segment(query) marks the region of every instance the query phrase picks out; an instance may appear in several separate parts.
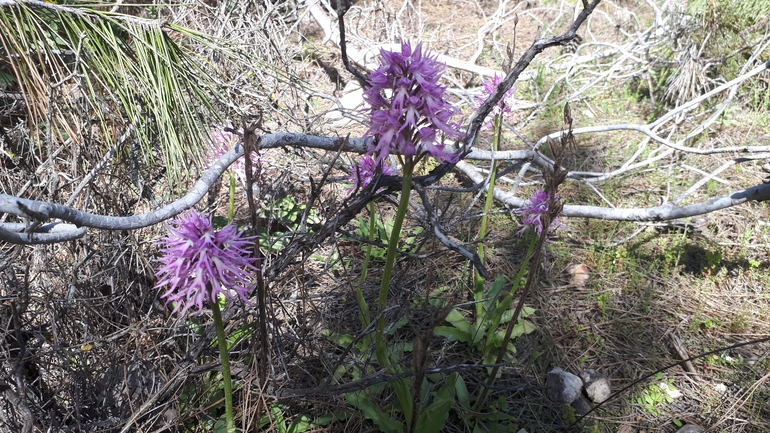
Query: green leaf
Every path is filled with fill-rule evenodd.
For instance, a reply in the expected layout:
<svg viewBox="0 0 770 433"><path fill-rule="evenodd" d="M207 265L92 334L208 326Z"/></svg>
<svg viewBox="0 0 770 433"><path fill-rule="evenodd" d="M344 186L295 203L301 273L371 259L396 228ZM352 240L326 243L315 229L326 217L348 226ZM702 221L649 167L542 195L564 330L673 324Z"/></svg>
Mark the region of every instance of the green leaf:
<svg viewBox="0 0 770 433"><path fill-rule="evenodd" d="M494 364L498 355L498 352L499 348L491 348L494 349L498 349L496 350L486 350L482 355L482 363L485 364ZM490 348L493 346L488 344L486 348ZM488 368L488 370L492 370L490 369Z"/></svg>
<svg viewBox="0 0 770 433"><path fill-rule="evenodd" d="M521 311L520 316L522 318L526 318L532 315L536 312L536 309L535 309L531 307L524 306Z"/></svg>
<svg viewBox="0 0 770 433"><path fill-rule="evenodd" d="M303 433L317 426L316 425L308 415L302 415L297 417L292 421L287 430L287 433Z"/></svg>
<svg viewBox="0 0 770 433"><path fill-rule="evenodd" d="M456 328L465 333L471 336L471 325L460 312L453 308L447 316L445 320L450 323Z"/></svg>
<svg viewBox="0 0 770 433"><path fill-rule="evenodd" d="M462 376L457 373L452 373L447 380L447 383L452 383L454 386L455 394L455 398L458 404L465 409L469 409L469 393L466 385Z"/></svg>
<svg viewBox="0 0 770 433"><path fill-rule="evenodd" d="M515 418L502 412L498 411L494 411L489 413L477 414L476 417L479 420L490 421L494 421L498 422L503 421L510 421L515 420Z"/></svg>
<svg viewBox="0 0 770 433"><path fill-rule="evenodd" d="M346 400L352 405L358 408L365 417L370 420L384 433L403 433L404 429L404 425L381 411L374 405L369 397L363 391L345 394Z"/></svg>
<svg viewBox="0 0 770 433"><path fill-rule="evenodd" d="M413 398L411 390L406 380L403 378L391 383L391 384L396 394L398 402L407 424L411 425L414 407L413 406Z"/></svg>
<svg viewBox="0 0 770 433"><path fill-rule="evenodd" d="M387 347L386 351L386 355L387 355L389 359L396 360L400 358L406 352L411 352L413 349L413 342L398 342Z"/></svg>
<svg viewBox="0 0 770 433"><path fill-rule="evenodd" d="M271 417L272 417L274 422L284 421L285 420L283 412L283 409L278 405L272 405L270 409ZM285 428L285 424L284 422L284 426Z"/></svg>
<svg viewBox="0 0 770 433"><path fill-rule="evenodd" d="M287 429L282 407L276 404L270 406L270 416L264 416L260 419L259 424L260 429L263 429L271 424L279 433L286 433Z"/></svg>
<svg viewBox="0 0 770 433"><path fill-rule="evenodd" d="M503 312L500 318L500 323L502 324L510 322L513 318L514 310L510 309Z"/></svg>
<svg viewBox="0 0 770 433"><path fill-rule="evenodd" d="M404 318L386 328L385 333L387 335L393 335L396 331L404 326L408 323L408 319Z"/></svg>
<svg viewBox="0 0 770 433"><path fill-rule="evenodd" d="M213 431L216 433L228 433L227 423L225 414L223 414L216 422L213 427Z"/></svg>
<svg viewBox="0 0 770 433"><path fill-rule="evenodd" d="M532 332L536 329L535 325L530 322L526 321L519 321L513 328L511 335L511 339L517 338L517 337L528 334ZM497 344L497 348L501 345L506 331L501 329L499 332L495 333L493 341Z"/></svg>
<svg viewBox="0 0 770 433"><path fill-rule="evenodd" d="M6 90L15 86L16 86L16 80L15 76L7 73L0 69L0 89Z"/></svg>
<svg viewBox="0 0 770 433"><path fill-rule="evenodd" d="M338 366L336 370L332 376L332 381L335 382L339 381L344 375L348 372L349 368L356 369L358 369L354 366L348 366L344 364L342 364ZM355 375L355 372L352 373Z"/></svg>
<svg viewBox="0 0 770 433"><path fill-rule="evenodd" d="M230 222L227 217L223 216L214 216L212 219L212 224L214 228L218 230L230 224Z"/></svg>
<svg viewBox="0 0 770 433"><path fill-rule="evenodd" d="M309 415L301 415L294 418L288 428L285 427L285 421L283 427L277 425L276 427L280 432L282 427L285 433L302 433L325 426L336 420L344 420L349 418L354 414L350 411L336 411L319 417L314 420ZM269 423L260 423L260 428L266 427ZM271 414L276 413L271 410Z"/></svg>
<svg viewBox="0 0 770 433"><path fill-rule="evenodd" d="M506 283L506 277L498 277L493 283L484 297L489 298L485 305L485 309L488 315L494 310L501 292Z"/></svg>
<svg viewBox="0 0 770 433"><path fill-rule="evenodd" d="M487 326L487 321L483 321L479 323L475 323L471 325L473 330L472 336L473 336L471 345L476 346L484 337L486 332Z"/></svg>
<svg viewBox="0 0 770 433"><path fill-rule="evenodd" d="M325 426L336 420L336 421L340 421L349 419L354 413L351 411L337 411L318 417L314 422L316 426Z"/></svg>
<svg viewBox="0 0 770 433"><path fill-rule="evenodd" d="M447 338L452 341L456 341L463 342L467 344L471 344L471 337L469 333L461 331L461 330L453 327L441 326L437 326L434 330L434 334L440 336Z"/></svg>
<svg viewBox="0 0 770 433"><path fill-rule="evenodd" d="M354 337L349 334L343 334L332 331L328 329L324 329L321 333L335 343L341 346L346 348L354 341Z"/></svg>
<svg viewBox="0 0 770 433"><path fill-rule="evenodd" d="M528 321L521 321L515 325L511 334L512 338L514 338L534 332L536 328L535 325Z"/></svg>
<svg viewBox="0 0 770 433"><path fill-rule="evenodd" d="M416 431L420 433L439 433L446 423L449 411L453 403L449 382L447 382L437 391L432 404L423 410L418 419L416 427Z"/></svg>

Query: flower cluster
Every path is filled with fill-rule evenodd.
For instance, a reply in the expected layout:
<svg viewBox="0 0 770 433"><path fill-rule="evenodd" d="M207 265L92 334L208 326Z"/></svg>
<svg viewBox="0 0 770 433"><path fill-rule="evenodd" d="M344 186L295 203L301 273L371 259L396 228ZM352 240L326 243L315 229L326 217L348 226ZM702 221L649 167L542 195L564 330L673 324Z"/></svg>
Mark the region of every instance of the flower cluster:
<svg viewBox="0 0 770 433"><path fill-rule="evenodd" d="M258 271L254 264L255 259L249 255L246 247L253 242L255 237L246 237L233 225L226 226L219 231L215 231L210 218L205 218L193 209L171 222L168 236L159 242L162 246L162 255L158 261L163 265L156 274L159 279L156 288L168 286L168 290L161 295L167 302L176 302L175 313L181 308L181 315L194 306L200 312L205 301L217 302L217 295L221 293L232 299L236 293L244 302L250 303L245 295L249 288L249 271Z"/></svg>
<svg viewBox="0 0 770 433"><path fill-rule="evenodd" d="M239 136L227 130L227 128L232 129L232 125L222 125L215 126L211 134L212 142L212 146L207 154L207 159L210 165L229 151L240 140ZM228 168L236 177L244 188L246 184L245 157L240 157ZM252 172L256 180L259 175L259 156L255 153L251 153L252 167Z"/></svg>
<svg viewBox="0 0 770 433"><path fill-rule="evenodd" d="M538 189L536 189L526 205L515 211L520 216L524 226L517 234L521 234L525 232L527 228L532 228L538 236L542 236L543 226L541 216L547 212L552 198L551 194ZM562 227L562 224L556 219L550 223L552 228ZM560 196L556 195L554 200L560 200Z"/></svg>
<svg viewBox="0 0 770 433"><path fill-rule="evenodd" d="M370 184L377 172L378 164L371 155L365 155L354 168L354 170L349 179L353 186L349 190L349 192L364 188ZM382 161L381 165L382 173L386 175L396 175L398 172L396 168Z"/></svg>
<svg viewBox="0 0 770 433"><path fill-rule="evenodd" d="M423 53L421 43L413 47L408 43L402 43L401 53L381 50L382 66L370 74L369 78L371 86L364 91L364 98L371 107L369 129L365 135L375 138L374 147L369 150L369 154L376 154L376 163L386 160L391 151L398 152L410 158L428 153L441 162L455 162L458 156L446 150L437 137L437 131L441 131L450 138L461 138L462 134L458 131L459 125L448 120L459 111L444 99L445 87L437 84L444 68L437 60Z"/></svg>
<svg viewBox="0 0 770 433"><path fill-rule="evenodd" d="M489 129L493 128L493 120L495 116L499 115L503 117L510 117L512 114L511 107L514 95L514 89L512 86L503 96L499 102L495 105L490 113L485 120L483 125L483 129ZM503 80L503 77L496 75L490 80L485 80L483 83L484 89L481 95L477 96L477 99L479 106L489 98L496 90Z"/></svg>

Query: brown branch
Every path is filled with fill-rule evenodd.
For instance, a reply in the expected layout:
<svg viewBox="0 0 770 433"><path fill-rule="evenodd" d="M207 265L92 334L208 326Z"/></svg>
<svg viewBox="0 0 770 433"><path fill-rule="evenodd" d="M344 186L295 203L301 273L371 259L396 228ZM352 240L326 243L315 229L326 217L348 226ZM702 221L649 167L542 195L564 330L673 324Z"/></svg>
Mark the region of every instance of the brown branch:
<svg viewBox="0 0 770 433"><path fill-rule="evenodd" d="M358 81L362 89L369 87L369 83L365 75L360 71L352 66L347 55L347 45L345 37L345 28L344 15L350 8L349 0L337 0L337 10L340 38L339 42L342 60L345 67L351 74L353 74Z"/></svg>
<svg viewBox="0 0 770 433"><path fill-rule="evenodd" d="M467 132L462 151L464 157L476 141L479 132L483 124L484 120L494 107L503 97L506 92L511 89L523 71L529 66L536 56L549 47L559 46L573 39L577 36L577 30L594 10L601 0L595 0L589 4L584 2L585 7L580 13L564 34L550 38L537 40L523 53L519 60L508 73L492 95L480 106L472 120Z"/></svg>

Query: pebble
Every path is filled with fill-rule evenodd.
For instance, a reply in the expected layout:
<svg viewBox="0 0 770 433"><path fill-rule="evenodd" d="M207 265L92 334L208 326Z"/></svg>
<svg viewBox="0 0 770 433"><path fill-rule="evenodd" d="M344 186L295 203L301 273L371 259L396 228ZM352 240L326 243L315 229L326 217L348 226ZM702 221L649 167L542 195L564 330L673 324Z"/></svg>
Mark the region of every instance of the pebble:
<svg viewBox="0 0 770 433"><path fill-rule="evenodd" d="M562 369L557 367L548 373L546 382L547 394L549 398L553 401L564 405L568 405L580 397L583 381L577 376L571 373L563 371Z"/></svg>
<svg viewBox="0 0 770 433"><path fill-rule="evenodd" d="M607 400L612 393L609 378L605 375L598 372L592 369L585 369L580 374L587 396L595 403L601 403Z"/></svg>
<svg viewBox="0 0 770 433"><path fill-rule="evenodd" d="M581 416L585 415L591 411L591 405L583 397L579 397L579 398L572 402L571 405L575 410L576 414Z"/></svg>

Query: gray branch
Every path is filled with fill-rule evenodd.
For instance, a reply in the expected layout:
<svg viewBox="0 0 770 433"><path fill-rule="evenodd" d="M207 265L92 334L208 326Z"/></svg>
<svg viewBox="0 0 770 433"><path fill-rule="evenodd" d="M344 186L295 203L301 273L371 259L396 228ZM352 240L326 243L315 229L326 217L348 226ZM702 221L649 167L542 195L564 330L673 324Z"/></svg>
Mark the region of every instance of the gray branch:
<svg viewBox="0 0 770 433"><path fill-rule="evenodd" d="M55 222L39 226L33 233L23 233L28 225L20 223L6 223L0 224L0 240L14 244L51 244L64 242L76 239L85 235L87 228L74 225Z"/></svg>
<svg viewBox="0 0 770 433"><path fill-rule="evenodd" d="M612 209L594 206L574 205L564 205L563 216L573 217L594 218L610 220L637 221L667 221L705 214L735 206L750 201L765 201L770 199L770 184L763 184L735 192L728 195L707 201L684 206L676 206L670 203L650 208L618 208Z"/></svg>
<svg viewBox="0 0 770 433"><path fill-rule="evenodd" d="M37 228L34 233L21 233L26 225L17 223L0 223L0 240L15 244L47 244L67 241L81 237L85 234L85 227L110 230L130 230L154 225L178 215L198 203L222 174L235 160L243 155L243 146L239 143L210 167L185 196L155 211L143 214L123 217L99 215L81 211L66 206L0 194L0 212L13 214L38 223L44 223L52 218L62 221L43 225ZM613 220L638 221L665 221L703 214L738 205L750 201L761 201L770 199L770 185L763 184L708 201L684 206L668 204L651 208L607 208L595 206L565 205L563 215L569 217L578 217ZM362 138L343 140L333 137L323 137L288 133L263 135L259 148L266 149L287 146L331 150L340 150L357 153L366 153L368 140ZM552 162L537 151L509 151L495 153L494 158L498 160L530 161L548 171ZM516 208L521 207L526 201L497 187L494 193L496 199L509 206ZM455 168L477 183L485 181L480 169L461 160ZM465 159L485 160L493 156L487 151L472 149Z"/></svg>
<svg viewBox="0 0 770 433"><path fill-rule="evenodd" d="M750 201L764 201L770 199L770 184L763 184L746 189L737 191L725 196L685 206L676 206L670 203L650 208L609 208L596 206L576 205L565 204L562 215L568 217L574 217L626 221L666 221L700 215L735 206ZM494 194L495 198L510 207L519 208L526 202L522 199L501 189L495 187ZM484 182L484 177L480 169L461 160L455 167L476 183Z"/></svg>

